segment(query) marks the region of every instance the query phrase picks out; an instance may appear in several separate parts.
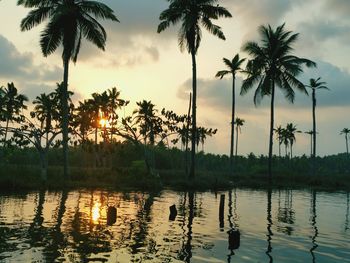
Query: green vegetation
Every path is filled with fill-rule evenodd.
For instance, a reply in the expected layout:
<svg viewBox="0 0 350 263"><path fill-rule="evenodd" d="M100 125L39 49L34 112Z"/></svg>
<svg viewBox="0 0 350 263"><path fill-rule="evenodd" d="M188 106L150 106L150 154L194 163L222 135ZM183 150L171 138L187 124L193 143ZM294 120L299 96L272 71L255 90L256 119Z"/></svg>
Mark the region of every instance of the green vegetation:
<svg viewBox="0 0 350 263"><path fill-rule="evenodd" d="M56 148L50 149L48 156L49 161L47 187L51 188L76 187L108 187L116 189L158 189L162 188L185 189L225 189L233 186L258 187L266 187L269 183L266 164L268 157L264 156L258 157L251 153L246 157L236 156L235 179L230 178L230 161L229 156L208 154L197 152L197 176L194 181L189 181L185 172L185 152L175 148L168 149L162 144L147 147L149 152L153 152L154 164L152 174L148 173L144 158L144 150L134 144L125 142L116 142L106 148L102 143L98 145L98 166L95 165L95 154L94 145L82 147L78 146L70 147L70 163L72 180L68 182L64 180L62 166L63 162L62 153L62 148ZM274 176L271 184L275 187L309 187L329 189L350 189L350 163L346 153L337 155L324 157L315 157L317 170L315 176L312 175L312 169L311 158L304 156L291 158L287 157L280 158L273 156ZM39 163L39 156L34 148L24 148L12 147L6 149L6 156L5 161L0 167L0 184L2 189L11 189L22 188L37 189L41 187L42 183L39 176L40 172L40 166L35 164Z"/></svg>

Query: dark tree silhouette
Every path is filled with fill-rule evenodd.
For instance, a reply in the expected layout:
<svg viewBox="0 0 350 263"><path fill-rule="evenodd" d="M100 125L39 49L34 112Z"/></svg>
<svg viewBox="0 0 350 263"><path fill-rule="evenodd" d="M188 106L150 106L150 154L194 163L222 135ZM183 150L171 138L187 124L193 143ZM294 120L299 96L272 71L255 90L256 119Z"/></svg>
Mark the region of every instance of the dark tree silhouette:
<svg viewBox="0 0 350 263"><path fill-rule="evenodd" d="M344 134L345 138L346 146L346 150L347 154L349 154L348 139L350 131L350 129L348 128L343 128L343 129L340 134Z"/></svg>
<svg viewBox="0 0 350 263"><path fill-rule="evenodd" d="M234 122L236 126L236 148L235 155L237 158L238 146L238 134L241 133L241 128L244 124L245 120L238 117L234 120L236 121Z"/></svg>
<svg viewBox="0 0 350 263"><path fill-rule="evenodd" d="M329 90L326 86L325 87L326 83L320 81L321 78L320 77L316 79L311 78L309 84L305 86L311 89L312 91L312 107L313 127L313 151L312 155L314 159L316 156L316 138L317 134L316 123L316 90L322 89L326 89Z"/></svg>
<svg viewBox="0 0 350 263"><path fill-rule="evenodd" d="M192 89L193 93L192 114L192 127L191 150L191 164L189 177L194 179L195 173L195 162L196 132L197 117L196 115L197 101L196 103L197 95L197 79L196 56L202 37L202 33L201 26L208 30L212 34L225 41L225 37L220 27L212 23L212 20L216 20L220 17L232 17L231 13L226 9L218 4L218 0L194 0L190 1L176 0L168 0L169 4L169 7L161 13L159 18L161 21L156 32L160 33L172 25L182 22L179 32L178 40L181 51L185 49L191 54L192 62Z"/></svg>
<svg viewBox="0 0 350 263"><path fill-rule="evenodd" d="M18 0L17 4L32 9L26 17L21 21L21 30L25 31L29 30L47 20L48 22L40 36L40 44L42 52L45 57L55 52L57 48L61 45L63 46L62 56L64 72L63 78L62 109L63 118L62 125L63 141L64 163L64 178L70 179L68 171L68 115L69 111L68 106L68 81L69 63L71 59L74 63L77 61L82 39L84 38L91 42L99 48L104 50L107 36L104 29L97 19L108 19L114 21L118 21L112 10L106 5L97 1L65 0L49 0L45 1L29 0Z"/></svg>
<svg viewBox="0 0 350 263"><path fill-rule="evenodd" d="M232 103L231 122L231 126L230 157L230 169L231 177L233 174L233 165L234 159L233 161L234 141L234 133L235 111L235 83L236 73L242 71L241 65L242 65L245 60L246 59L240 59L239 54L236 54L234 58L230 61L229 59L223 57L223 61L226 66L227 66L228 70L222 70L217 72L216 77L221 79L225 76L230 74L231 76L232 74Z"/></svg>
<svg viewBox="0 0 350 263"><path fill-rule="evenodd" d="M256 85L254 100L255 105L259 104L264 96L271 96L270 115L269 153L268 169L269 177L271 180L272 172L273 137L274 121L274 112L275 90L276 86L280 88L289 102L293 103L295 96L294 88L306 94L307 94L304 84L297 79L298 75L303 72L302 65L310 66L316 66L316 64L310 60L304 58L300 58L292 54L293 48L293 44L298 40L298 34L293 34L292 31L286 31L283 24L274 30L270 25L260 27L259 31L261 39L261 45L255 42L248 42L244 45L243 50L248 53L253 58L248 61L246 69L247 77L243 82L241 91L241 95L245 94Z"/></svg>

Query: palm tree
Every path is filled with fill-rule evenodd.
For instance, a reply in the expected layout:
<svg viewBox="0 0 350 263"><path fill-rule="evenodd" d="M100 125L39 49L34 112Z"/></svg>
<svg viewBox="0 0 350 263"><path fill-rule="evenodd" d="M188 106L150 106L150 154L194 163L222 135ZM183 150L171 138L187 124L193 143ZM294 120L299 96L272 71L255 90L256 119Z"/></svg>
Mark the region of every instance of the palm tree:
<svg viewBox="0 0 350 263"><path fill-rule="evenodd" d="M283 140L283 130L284 130L281 126L280 124L279 126L277 126L274 130L276 134L277 139L279 144L279 157L281 157L281 147Z"/></svg>
<svg viewBox="0 0 350 263"><path fill-rule="evenodd" d="M305 87L296 77L303 72L302 66L317 66L314 62L304 58L300 58L292 54L293 48L293 44L298 40L298 35L284 29L285 23L273 30L270 25L260 27L259 31L261 38L261 45L255 42L248 42L244 45L243 50L249 53L252 59L248 61L246 69L247 77L243 82L241 91L241 95L245 94L252 88L257 85L254 97L254 101L255 105L259 104L264 96L271 96L270 111L270 123L269 146L269 156L268 169L269 177L271 180L272 172L273 133L274 121L274 112L275 90L276 86L280 88L289 102L293 103L295 96L294 88L307 94Z"/></svg>
<svg viewBox="0 0 350 263"><path fill-rule="evenodd" d="M21 121L23 117L22 113L21 115L22 110L27 108L27 106L23 104L25 103L23 102L28 101L28 99L25 95L19 94L17 89L14 84L15 83L8 83L7 88L3 88L2 95L2 101L4 110L2 118L6 123L5 128L3 146L6 144L9 127L9 123L14 121L17 122Z"/></svg>
<svg viewBox="0 0 350 263"><path fill-rule="evenodd" d="M161 13L159 18L161 21L156 32L160 33L172 25L174 25L181 21L182 23L179 32L178 40L181 51L185 49L191 54L192 62L192 88L193 92L192 115L192 127L191 150L191 164L189 177L194 179L195 169L196 125L197 122L196 115L197 102L196 104L197 92L197 79L196 56L202 37L202 33L201 26L208 30L212 34L225 41L225 36L220 27L212 23L212 20L216 20L220 17L232 17L231 13L225 8L218 5L218 0L193 0L189 1L179 0L168 0L170 4L168 8Z"/></svg>
<svg viewBox="0 0 350 263"><path fill-rule="evenodd" d="M295 133L299 133L301 132L297 130L296 125L295 125L292 123L287 123L285 131L286 129L287 137L289 142L290 148L290 157L292 161L293 155L293 145L296 140Z"/></svg>
<svg viewBox="0 0 350 263"><path fill-rule="evenodd" d="M349 154L348 141L348 136L349 136L348 134L350 133L350 129L348 128L343 128L343 129L340 134L344 134L345 135L346 145L346 150L347 154Z"/></svg>
<svg viewBox="0 0 350 263"><path fill-rule="evenodd" d="M217 72L216 77L221 79L225 76L231 74L232 76L232 105L231 126L231 135L230 154L230 171L232 176L233 174L233 161L234 139L234 133L235 111L235 81L236 73L240 71L242 71L241 66L245 59L240 59L239 54L236 54L232 60L226 59L228 58L223 58L223 63L227 66L228 70L222 70Z"/></svg>
<svg viewBox="0 0 350 263"><path fill-rule="evenodd" d="M244 124L245 120L243 119L241 119L237 117L235 120L234 124L236 125L236 148L235 155L237 158L238 144L238 132L241 132L241 128Z"/></svg>
<svg viewBox="0 0 350 263"><path fill-rule="evenodd" d="M324 85L327 83L319 81L321 78L320 77L316 79L311 78L309 82L309 85L304 85L307 87L311 89L312 91L312 107L313 125L313 151L312 156L315 157L316 157L316 134L317 136L316 127L316 115L315 111L316 107L316 90L321 89L325 89L330 90Z"/></svg>
<svg viewBox="0 0 350 263"><path fill-rule="evenodd" d="M96 45L100 49L104 50L107 36L104 29L97 19L107 19L119 22L112 10L106 5L97 1L67 0L48 0L44 1L32 0L18 0L17 4L32 9L26 17L21 22L21 30L25 31L29 30L47 20L48 22L41 34L40 39L40 44L43 55L46 57L51 54L62 44L63 48L62 56L64 72L63 81L62 112L63 118L62 125L63 141L64 163L64 174L65 178L69 179L68 170L68 80L69 64L70 60L76 63L80 48L82 37Z"/></svg>

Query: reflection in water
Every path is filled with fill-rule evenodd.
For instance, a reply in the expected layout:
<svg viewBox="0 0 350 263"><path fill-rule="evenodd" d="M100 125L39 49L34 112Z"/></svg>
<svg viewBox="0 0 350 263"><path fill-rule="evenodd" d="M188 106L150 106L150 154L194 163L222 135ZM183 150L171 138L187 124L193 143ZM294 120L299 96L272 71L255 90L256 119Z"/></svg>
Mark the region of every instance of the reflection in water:
<svg viewBox="0 0 350 263"><path fill-rule="evenodd" d="M273 226L272 219L271 211L272 203L272 190L270 187L267 192L267 233L268 231L267 238L268 246L266 252L266 254L269 258L269 262L271 263L273 262L273 258L271 254L272 250L272 238L273 234L272 229L272 224Z"/></svg>
<svg viewBox="0 0 350 263"><path fill-rule="evenodd" d="M310 251L312 258L312 262L315 263L316 261L316 257L314 252L318 246L316 242L316 239L318 235L318 229L316 225L316 217L317 219L316 210L316 191L314 190L312 191L311 204L311 215L310 219L311 223L314 233L312 237L312 243L313 245Z"/></svg>
<svg viewBox="0 0 350 263"><path fill-rule="evenodd" d="M100 219L100 212L101 204L96 200L95 199L94 204L92 208L92 220L94 224L97 224L99 219Z"/></svg>
<svg viewBox="0 0 350 263"><path fill-rule="evenodd" d="M271 189L264 191L257 191L234 189L228 192L225 231L221 232L217 225L217 202L212 193L177 193L170 190L155 194L143 193L126 193L98 191L47 192L43 191L20 195L0 195L0 262L157 262L266 262L325 262L329 263L344 262L350 263L350 253L348 249L349 231L344 231L344 214L345 218L345 229L348 229L349 205L349 193L344 207L345 195L340 194L298 191L281 191L281 195L273 194ZM242 233L240 246L235 255L228 250L228 242L227 230L238 227ZM117 220L114 225L107 225L107 208L110 203L118 207ZM169 212L168 207L174 203L178 208L178 215L174 221L168 221ZM290 234L286 231L278 231L278 225L283 226L294 225L296 234ZM318 232L322 227L322 235Z"/></svg>
<svg viewBox="0 0 350 263"><path fill-rule="evenodd" d="M349 195L350 195L348 191L347 194L347 207L346 211L345 226L345 231L349 230L349 200L350 202L349 198L350 199Z"/></svg>
<svg viewBox="0 0 350 263"><path fill-rule="evenodd" d="M280 232L284 233L291 236L294 230L295 229L291 226L295 223L295 212L293 208L293 191L291 190L285 190L285 196L284 205L282 208L281 203L281 191L279 191L278 205L277 218L278 222L282 223L282 225L278 224L277 227L277 231Z"/></svg>

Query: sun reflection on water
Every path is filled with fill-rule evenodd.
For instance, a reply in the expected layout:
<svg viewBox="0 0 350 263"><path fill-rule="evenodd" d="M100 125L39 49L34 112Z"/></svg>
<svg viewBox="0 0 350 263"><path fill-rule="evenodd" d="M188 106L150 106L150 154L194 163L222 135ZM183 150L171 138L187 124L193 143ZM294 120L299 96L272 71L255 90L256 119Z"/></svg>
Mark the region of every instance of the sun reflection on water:
<svg viewBox="0 0 350 263"><path fill-rule="evenodd" d="M92 220L94 223L98 223L98 219L99 221L101 214L100 216L100 212L101 204L97 201L95 201L92 209Z"/></svg>

